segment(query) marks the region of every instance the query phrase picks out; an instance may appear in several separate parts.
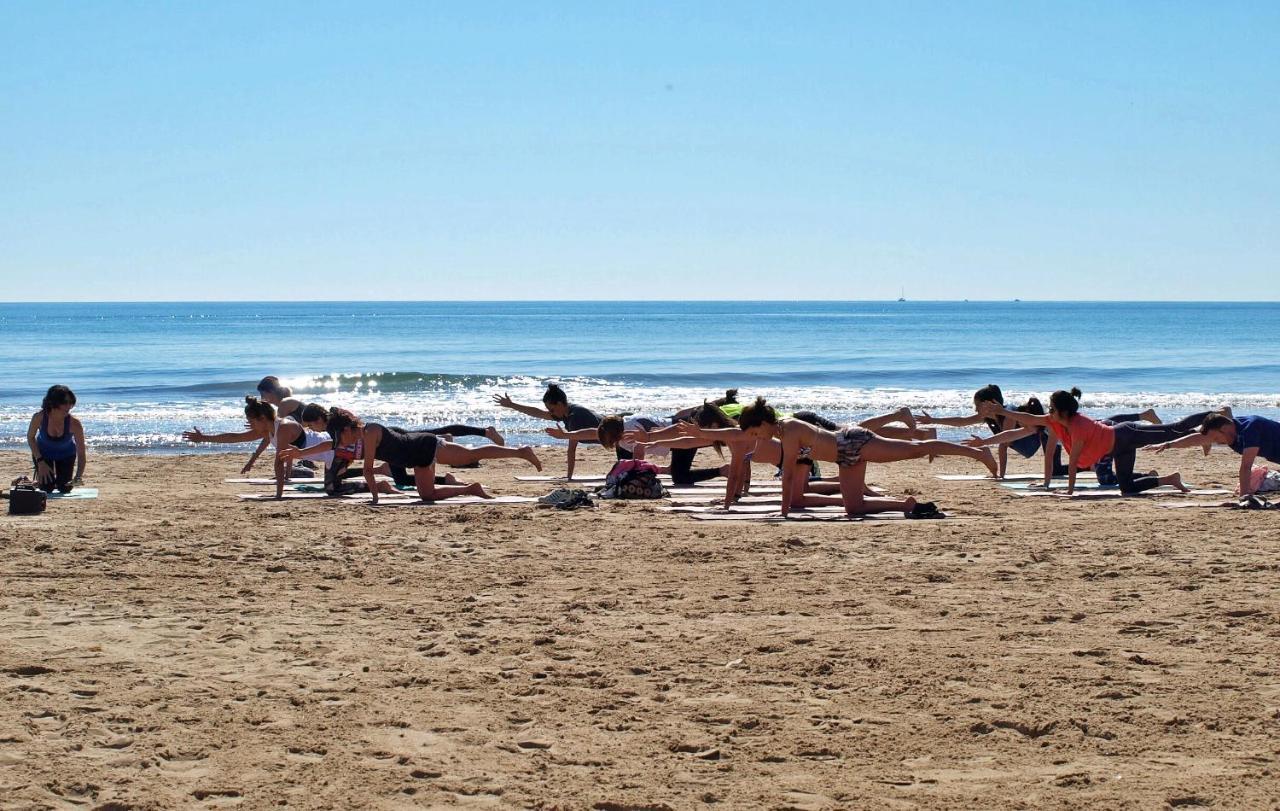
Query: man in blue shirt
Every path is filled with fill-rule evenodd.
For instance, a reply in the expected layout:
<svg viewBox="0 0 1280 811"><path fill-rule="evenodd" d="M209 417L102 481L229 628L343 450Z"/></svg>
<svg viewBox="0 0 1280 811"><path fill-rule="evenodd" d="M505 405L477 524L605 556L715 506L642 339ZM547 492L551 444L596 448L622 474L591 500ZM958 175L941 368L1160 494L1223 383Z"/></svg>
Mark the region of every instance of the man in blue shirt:
<svg viewBox="0 0 1280 811"><path fill-rule="evenodd" d="M1152 446L1157 453L1169 448L1202 447L1206 456L1213 444L1225 445L1241 455L1239 482L1239 495L1250 495L1253 491L1251 474L1254 461L1259 456L1268 461L1280 464L1280 423L1260 416L1243 416L1235 419L1228 413L1215 413L1205 419L1197 434L1192 434L1170 442Z"/></svg>

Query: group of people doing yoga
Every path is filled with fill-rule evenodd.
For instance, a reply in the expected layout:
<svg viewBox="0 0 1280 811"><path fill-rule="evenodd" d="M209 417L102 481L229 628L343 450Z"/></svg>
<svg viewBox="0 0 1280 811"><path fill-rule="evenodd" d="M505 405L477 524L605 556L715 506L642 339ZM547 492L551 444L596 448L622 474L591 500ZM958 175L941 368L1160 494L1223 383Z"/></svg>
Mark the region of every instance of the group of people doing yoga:
<svg viewBox="0 0 1280 811"><path fill-rule="evenodd" d="M206 435L198 427L183 433L184 440L194 443L259 443L241 472L246 475L266 448L274 447L276 494L280 497L289 479L314 477L314 462L324 464L324 490L334 496L366 489L376 504L380 494L396 493L399 488L414 488L423 500L439 500L462 495L491 497L479 483L461 483L451 474L436 476L436 463L462 468L475 466L484 459L520 458L541 470L541 461L531 447L506 447L504 439L494 428L457 425L408 430L364 421L346 409L328 408L315 403L303 404L273 376L264 378L258 385L259 396L245 397L246 430ZM470 447L451 441L458 436L485 437L491 443ZM351 468L355 460L364 463L358 471Z"/></svg>
<svg viewBox="0 0 1280 811"><path fill-rule="evenodd" d="M496 405L559 424L545 432L567 442L566 473L574 478L577 444L594 442L614 451L618 459L658 459L677 487L725 476L725 507L749 492L752 463L776 468L782 484L782 512L813 506L840 505L850 514L898 511L924 517L937 511L931 503L887 496L866 483L866 464L960 455L982 464L993 478L1004 478L1010 449L1026 459L1042 453L1045 485L1065 475L1068 495L1074 491L1078 472L1092 469L1101 484L1115 484L1126 495L1164 485L1186 490L1179 473L1135 472L1137 450L1148 447L1157 453L1172 448L1227 446L1240 455L1239 493L1246 496L1254 491L1253 463L1260 458L1280 465L1280 423L1261 416L1236 417L1227 409L1199 413L1165 424L1153 410L1094 419L1080 413L1079 389L1055 391L1046 409L1036 396L1011 410L997 385L985 386L974 393L972 414L943 418L903 409L845 426L809 411L781 412L761 397L746 405L739 403L736 390L665 417L630 414L604 415L570 402L562 387L551 383L543 395L541 408L517 403L506 394L494 395ZM487 459L519 458L541 471L543 465L532 447L508 447L494 426L452 425L411 430L365 421L347 410L302 402L274 376L264 378L245 402L245 431L207 434L196 427L182 435L189 443L258 443L241 473L247 474L267 448L274 448L274 474L278 496L290 479L317 477L316 463L324 465L324 490L335 495L367 488L375 502L379 495L414 488L422 499L437 500L462 495L490 497L480 484L459 482L453 474L436 475L437 463L457 468L472 467ZM83 425L71 412L77 401L69 387L55 384L31 419L28 434L36 482L47 491L69 492L81 481L87 460ZM986 424L991 436L953 442L936 439L937 426L963 427ZM697 451L710 448L718 453L715 465L695 468ZM453 441L462 435L488 440L472 448ZM838 475L823 479L818 463L835 464Z"/></svg>

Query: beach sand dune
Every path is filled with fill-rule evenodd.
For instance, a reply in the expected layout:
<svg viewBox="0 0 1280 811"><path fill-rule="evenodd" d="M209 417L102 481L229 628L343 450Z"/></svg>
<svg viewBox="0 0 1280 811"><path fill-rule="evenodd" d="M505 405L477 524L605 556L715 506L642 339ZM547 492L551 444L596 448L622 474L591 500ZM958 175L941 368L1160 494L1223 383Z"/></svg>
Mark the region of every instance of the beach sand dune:
<svg viewBox="0 0 1280 811"><path fill-rule="evenodd" d="M421 510L311 501L237 502L239 456L100 456L90 468L100 499L52 504L45 517L0 519L0 807L72 809L508 806L619 809L679 808L1164 807L1263 808L1280 803L1280 520L1275 514L1159 508L1159 499L1079 502L1019 498L987 482L937 482L932 474L973 472L960 462L872 468L875 480L892 489L921 492L969 520L786 524L704 522L631 501L570 513L518 505ZM1232 486L1236 457L1170 453L1158 458L1199 486ZM504 463L469 472L500 494L541 495L550 485L513 481L526 467ZM587 451L585 470L607 470L605 453ZM20 471L24 456L5 454L6 469Z"/></svg>

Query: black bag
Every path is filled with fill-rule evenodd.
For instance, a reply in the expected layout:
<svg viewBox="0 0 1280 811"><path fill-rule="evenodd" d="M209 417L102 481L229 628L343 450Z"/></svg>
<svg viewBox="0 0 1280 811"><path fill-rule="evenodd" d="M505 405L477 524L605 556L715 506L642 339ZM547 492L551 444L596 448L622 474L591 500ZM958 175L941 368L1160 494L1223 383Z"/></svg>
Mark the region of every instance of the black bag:
<svg viewBox="0 0 1280 811"><path fill-rule="evenodd" d="M20 484L14 486L8 493L10 515L31 515L43 513L46 509L47 499L46 493L31 484Z"/></svg>

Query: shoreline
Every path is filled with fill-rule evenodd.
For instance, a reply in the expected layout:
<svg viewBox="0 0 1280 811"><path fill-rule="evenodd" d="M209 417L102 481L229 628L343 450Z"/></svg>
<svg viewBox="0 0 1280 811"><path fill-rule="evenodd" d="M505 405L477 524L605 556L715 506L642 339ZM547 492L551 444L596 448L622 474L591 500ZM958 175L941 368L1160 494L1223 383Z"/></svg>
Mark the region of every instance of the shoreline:
<svg viewBox="0 0 1280 811"><path fill-rule="evenodd" d="M1270 513L1161 509L1155 499L1083 503L1016 497L988 482L939 482L934 474L976 472L966 459L872 467L872 478L895 493L918 492L959 517L941 521L704 523L633 501L566 513L527 505L383 509L333 501L242 503L221 479L236 476L248 453L167 455L91 454L86 486L100 488L98 500L54 503L41 518L0 518L0 687L0 783L6 807L306 806L691 807L1134 806L1200 801L1220 807L1264 807L1280 802L1273 732L1280 709L1275 520ZM1171 452L1139 463L1178 467L1197 485L1232 485L1237 459L1228 453ZM538 495L554 486L514 481L533 469L506 460L455 473L501 494ZM609 456L595 447L579 453L582 473L607 471ZM564 457L545 453L546 475L563 471ZM0 452L0 464L23 465L25 454Z"/></svg>

